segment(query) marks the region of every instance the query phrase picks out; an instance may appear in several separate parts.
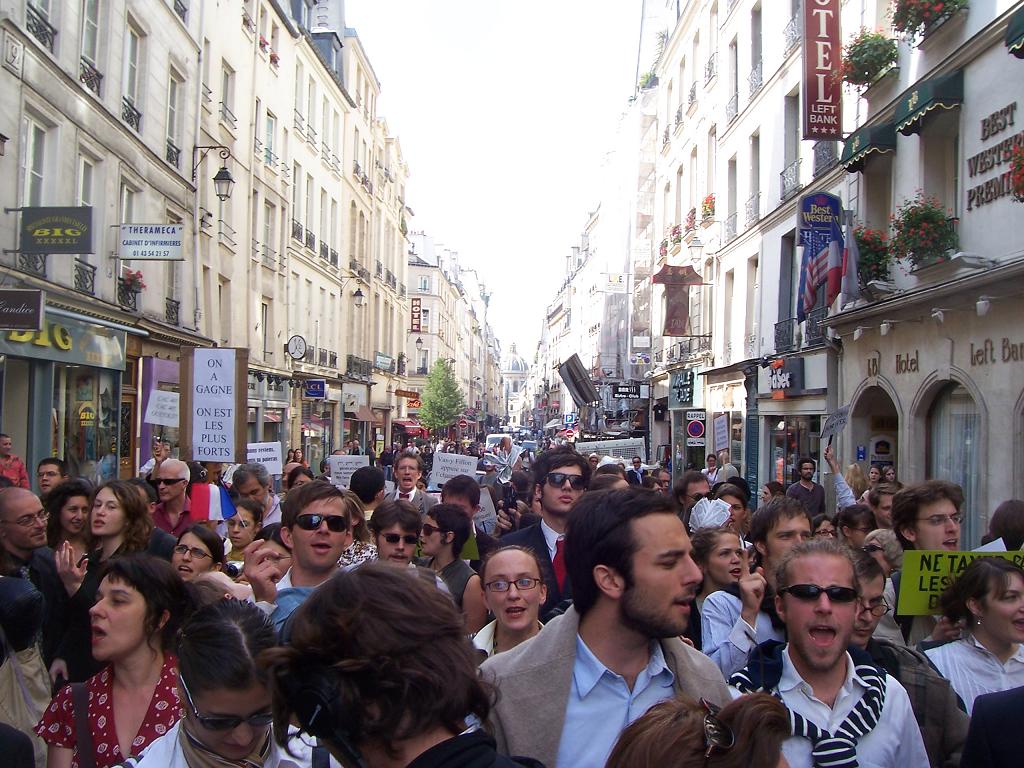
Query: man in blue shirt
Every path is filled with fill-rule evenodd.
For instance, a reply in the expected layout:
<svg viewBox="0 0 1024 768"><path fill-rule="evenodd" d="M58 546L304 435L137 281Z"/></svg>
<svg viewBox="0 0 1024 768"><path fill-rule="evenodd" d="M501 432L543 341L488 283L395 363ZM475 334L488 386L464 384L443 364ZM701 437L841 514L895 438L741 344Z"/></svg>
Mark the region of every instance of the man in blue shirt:
<svg viewBox="0 0 1024 768"><path fill-rule="evenodd" d="M500 695L490 717L500 752L535 758L549 767L603 768L621 731L655 704L680 694L721 703L729 699L722 675L709 659L677 639L687 627L691 603L702 575L691 557L689 539L668 498L636 488L585 494L570 512L565 541L565 561L576 604L563 615L552 619L538 635L510 651L492 656L482 667L483 676L497 685Z"/></svg>

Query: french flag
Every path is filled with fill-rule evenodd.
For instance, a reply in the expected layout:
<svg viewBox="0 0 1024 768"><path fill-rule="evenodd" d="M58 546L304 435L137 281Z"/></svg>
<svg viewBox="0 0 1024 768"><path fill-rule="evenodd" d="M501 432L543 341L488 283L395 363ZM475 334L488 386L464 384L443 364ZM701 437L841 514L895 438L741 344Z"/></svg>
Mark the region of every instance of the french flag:
<svg viewBox="0 0 1024 768"><path fill-rule="evenodd" d="M192 486L190 498L190 508L193 519L199 521L205 520L214 521L222 521L234 516L237 512L227 490L220 486L204 483L197 483Z"/></svg>

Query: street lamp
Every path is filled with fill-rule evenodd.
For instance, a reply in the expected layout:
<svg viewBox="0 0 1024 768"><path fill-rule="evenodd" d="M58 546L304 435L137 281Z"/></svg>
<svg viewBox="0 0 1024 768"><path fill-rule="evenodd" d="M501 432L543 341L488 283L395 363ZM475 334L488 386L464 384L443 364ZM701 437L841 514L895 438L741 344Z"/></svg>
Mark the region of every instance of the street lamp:
<svg viewBox="0 0 1024 768"><path fill-rule="evenodd" d="M417 350L422 350L423 345L424 343L422 337L417 337L415 344Z"/></svg>
<svg viewBox="0 0 1024 768"><path fill-rule="evenodd" d="M200 146L193 147L193 157L192 180L194 184L197 180L198 169L210 151L217 150L222 160L222 166L213 179L214 183L216 196L223 202L229 198L234 184L234 180L226 164L227 160L232 159L232 154L229 148L223 145L212 145Z"/></svg>
<svg viewBox="0 0 1024 768"><path fill-rule="evenodd" d="M227 200L230 196L235 182L226 165L222 165L213 180L215 189L216 196L223 202Z"/></svg>
<svg viewBox="0 0 1024 768"><path fill-rule="evenodd" d="M362 288L358 288L352 293L354 301L356 307L362 307L365 297L361 289Z"/></svg>

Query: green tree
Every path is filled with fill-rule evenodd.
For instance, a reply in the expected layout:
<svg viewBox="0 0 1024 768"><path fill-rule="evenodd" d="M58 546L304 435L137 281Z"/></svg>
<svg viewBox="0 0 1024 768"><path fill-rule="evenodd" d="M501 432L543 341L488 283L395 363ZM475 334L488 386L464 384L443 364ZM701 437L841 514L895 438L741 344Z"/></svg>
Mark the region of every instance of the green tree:
<svg viewBox="0 0 1024 768"><path fill-rule="evenodd" d="M443 430L452 425L465 408L465 401L463 393L459 387L450 364L439 359L434 365L428 377L425 389L421 397L422 405L418 415L419 421L432 430Z"/></svg>

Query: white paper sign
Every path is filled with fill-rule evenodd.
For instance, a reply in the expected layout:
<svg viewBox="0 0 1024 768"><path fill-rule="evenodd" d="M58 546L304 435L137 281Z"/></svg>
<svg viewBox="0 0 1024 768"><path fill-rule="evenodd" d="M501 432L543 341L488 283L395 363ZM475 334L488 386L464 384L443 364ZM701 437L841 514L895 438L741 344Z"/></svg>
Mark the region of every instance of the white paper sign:
<svg viewBox="0 0 1024 768"><path fill-rule="evenodd" d="M850 406L848 405L841 407L831 414L827 418L821 429L820 440L824 441L838 435L848 423Z"/></svg>
<svg viewBox="0 0 1024 768"><path fill-rule="evenodd" d="M150 394L143 420L147 424L165 426L179 428L179 419L180 397L177 392L158 390L153 390Z"/></svg>
<svg viewBox="0 0 1024 768"><path fill-rule="evenodd" d="M204 461L232 463L235 455L234 437L235 421L235 351L230 349L195 349L191 385L192 399L192 436L193 456L196 461Z"/></svg>
<svg viewBox="0 0 1024 768"><path fill-rule="evenodd" d="M459 475L466 475L476 478L477 457L458 454L444 453L434 453L433 466L430 487L439 487L449 480Z"/></svg>
<svg viewBox="0 0 1024 768"><path fill-rule="evenodd" d="M247 462L262 464L270 475L282 475L282 469L281 442L276 442L247 443Z"/></svg>
<svg viewBox="0 0 1024 768"><path fill-rule="evenodd" d="M716 452L729 448L729 415L722 414L715 417L713 423L715 447Z"/></svg>
<svg viewBox="0 0 1024 768"><path fill-rule="evenodd" d="M366 455L342 455L327 457L328 464L330 471L331 483L336 486L342 488L348 488L351 477L354 471L359 468L365 466L369 466L369 457Z"/></svg>

